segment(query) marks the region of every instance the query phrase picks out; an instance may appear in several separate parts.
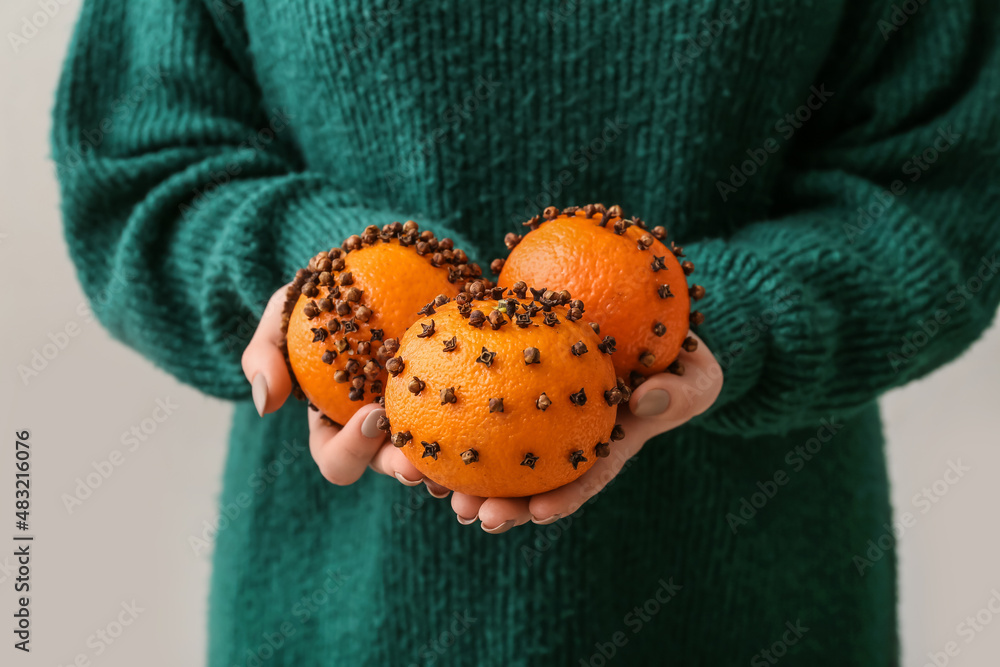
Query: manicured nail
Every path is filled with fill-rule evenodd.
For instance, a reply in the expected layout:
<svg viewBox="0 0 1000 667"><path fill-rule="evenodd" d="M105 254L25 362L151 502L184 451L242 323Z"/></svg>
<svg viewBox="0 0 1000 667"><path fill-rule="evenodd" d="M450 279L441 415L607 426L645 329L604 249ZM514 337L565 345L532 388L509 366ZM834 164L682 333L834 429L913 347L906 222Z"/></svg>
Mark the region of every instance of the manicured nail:
<svg viewBox="0 0 1000 667"><path fill-rule="evenodd" d="M483 525L483 530L488 533L493 534L499 534L505 532L514 526L516 522L513 520L508 520L493 528L487 528Z"/></svg>
<svg viewBox="0 0 1000 667"><path fill-rule="evenodd" d="M476 521L477 517L467 518L469 519L463 517L459 515L455 515L458 521L462 525L470 525Z"/></svg>
<svg viewBox="0 0 1000 667"><path fill-rule="evenodd" d="M413 487L419 485L424 481L421 479L415 480L410 480L406 478L399 472L395 472L394 474L398 481L407 486Z"/></svg>
<svg viewBox="0 0 1000 667"><path fill-rule="evenodd" d="M447 489L442 492L436 492L425 479L424 482L430 495L438 499L442 499L448 496L450 492Z"/></svg>
<svg viewBox="0 0 1000 667"><path fill-rule="evenodd" d="M563 516L560 514L555 514L545 519L540 520L538 519L532 518L532 522L538 525L547 525L553 523L561 518Z"/></svg>
<svg viewBox="0 0 1000 667"><path fill-rule="evenodd" d="M259 373L254 376L252 383L252 399L259 416L263 416L266 405L268 392L268 386L266 378L263 373Z"/></svg>
<svg viewBox="0 0 1000 667"><path fill-rule="evenodd" d="M646 417L662 415L668 408L670 404L670 394L664 390L658 389L652 389L645 394L638 402L636 408L633 412L634 416Z"/></svg>
<svg viewBox="0 0 1000 667"><path fill-rule="evenodd" d="M377 425L379 418L385 415L385 410L381 409L376 409L369 413L364 420L361 427L362 435L368 438L379 438L384 437L384 432L378 429Z"/></svg>

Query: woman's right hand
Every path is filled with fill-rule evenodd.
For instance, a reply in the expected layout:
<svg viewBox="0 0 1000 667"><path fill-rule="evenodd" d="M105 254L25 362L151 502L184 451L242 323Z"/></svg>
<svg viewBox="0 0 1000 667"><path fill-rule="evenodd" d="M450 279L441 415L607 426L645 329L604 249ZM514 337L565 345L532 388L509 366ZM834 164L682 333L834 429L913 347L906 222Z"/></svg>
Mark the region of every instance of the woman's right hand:
<svg viewBox="0 0 1000 667"><path fill-rule="evenodd" d="M448 497L448 490L426 478L413 466L400 450L389 443L384 432L377 428L377 421L386 413L380 405L374 403L362 406L344 426L326 423L317 411L303 407L308 413L310 452L325 479L336 485L348 485L357 481L368 467L379 473L393 477L404 485L415 486L424 483L433 497L442 498ZM284 285L271 296L255 332L242 357L242 367L247 380L251 383L254 405L261 416L279 409L290 396L292 383L282 350L281 318L288 286Z"/></svg>

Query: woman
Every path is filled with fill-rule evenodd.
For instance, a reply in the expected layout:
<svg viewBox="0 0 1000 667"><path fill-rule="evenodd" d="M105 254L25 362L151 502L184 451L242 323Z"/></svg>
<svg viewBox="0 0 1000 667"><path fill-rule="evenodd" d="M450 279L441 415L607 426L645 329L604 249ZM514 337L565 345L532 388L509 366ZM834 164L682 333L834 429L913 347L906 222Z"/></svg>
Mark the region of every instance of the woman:
<svg viewBox="0 0 1000 667"><path fill-rule="evenodd" d="M177 377L210 394L238 400L221 503L236 515L216 537L210 623L210 665L402 664L523 665L772 664L788 654L796 664L896 664L895 561L877 396L958 356L990 322L1000 296L993 255L1000 245L994 166L1000 135L994 107L1000 83L999 10L990 3L894 4L889 0L745 2L507 2L87 0L59 92L53 133L70 248L88 294L123 274L130 282L96 308L107 328ZM307 421L304 406L287 401L288 379L276 350L276 317L263 306L311 255L365 226L412 218L453 239L481 263L502 252L501 237L543 206L614 202L669 230L698 264L697 279L708 291L700 334L709 353L689 359L698 372L649 380L633 398L628 454L593 479L531 500L434 499L370 428L378 408L368 406L340 431ZM253 341L245 334L264 313Z"/></svg>

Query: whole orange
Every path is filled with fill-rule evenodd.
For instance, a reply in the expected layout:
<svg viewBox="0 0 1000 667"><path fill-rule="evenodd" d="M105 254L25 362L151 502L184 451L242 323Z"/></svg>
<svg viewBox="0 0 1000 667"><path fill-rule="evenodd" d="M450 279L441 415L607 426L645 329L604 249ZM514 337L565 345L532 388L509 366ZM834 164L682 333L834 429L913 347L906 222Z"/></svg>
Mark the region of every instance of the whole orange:
<svg viewBox="0 0 1000 667"><path fill-rule="evenodd" d="M455 296L470 278L482 275L478 265L470 265L464 252L453 248L450 239L437 240L430 231L420 232L417 223L409 220L405 225L397 222L380 229L369 225L362 235L349 237L342 246L314 256L307 269L300 270L290 286L283 319L286 357L294 380L293 392L335 423L345 423L365 402L380 401L387 376L382 364L397 350L398 338L429 303Z"/></svg>
<svg viewBox="0 0 1000 667"><path fill-rule="evenodd" d="M645 223L637 218L625 219L619 206L606 208L601 203L559 210L551 207L525 224L531 230L522 237L509 233L505 240L511 251L505 260L495 260L491 266L499 275L499 284L508 287L520 282L567 290L587 304L586 317L615 339L617 344L613 357L616 372L637 384L647 376L668 370L682 374L683 367L675 361L682 346L692 351L697 342L688 336L690 324L701 323L702 314L690 311L691 300L704 297L704 289L696 285L689 288L686 278L695 268L691 262L677 259L684 256L682 247L664 245L666 233L662 226L647 230Z"/></svg>
<svg viewBox="0 0 1000 667"><path fill-rule="evenodd" d="M393 442L425 476L452 490L483 497L517 497L534 495L567 484L586 472L599 457L608 455L611 441L621 437L621 428L615 426L616 406L623 398L609 355L601 351L608 347L589 325L573 319L565 299L554 293L536 303L524 292L518 295L480 288L478 301L466 293L415 322L402 337L397 357L386 364L392 374L385 389L385 406ZM476 295L476 283L469 290Z"/></svg>

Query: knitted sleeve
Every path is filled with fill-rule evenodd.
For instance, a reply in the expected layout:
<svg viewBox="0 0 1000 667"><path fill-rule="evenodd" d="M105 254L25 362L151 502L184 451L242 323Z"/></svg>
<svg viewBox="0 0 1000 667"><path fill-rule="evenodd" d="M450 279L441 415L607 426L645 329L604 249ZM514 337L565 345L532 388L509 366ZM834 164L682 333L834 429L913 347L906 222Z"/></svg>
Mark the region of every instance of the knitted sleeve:
<svg viewBox="0 0 1000 667"><path fill-rule="evenodd" d="M53 151L61 186L63 217L70 251L98 319L116 336L183 381L217 397L240 398L250 395L239 361L268 297L317 251L335 245L364 226L407 219L407 215L374 206L342 190L329 176L306 171L295 148L294 111L265 106L238 30L221 30L220 18L196 0L90 0L84 4L57 95L54 114ZM454 232L435 223L437 233L454 236Z"/></svg>
<svg viewBox="0 0 1000 667"><path fill-rule="evenodd" d="M818 424L822 417L845 416L886 390L920 377L959 355L988 326L1000 301L1000 125L996 111L1000 89L997 5L967 2L942 5L919 4L919 13L896 16L886 3L855 3L869 8L843 20L852 29L836 41L832 59L816 77L827 100L795 138L771 196L779 213L723 237L687 244L687 254L699 262L696 277L710 295L698 306L707 316L700 332L724 368L725 386L717 404L697 422L712 431L751 434ZM740 205L737 188L730 204Z"/></svg>

